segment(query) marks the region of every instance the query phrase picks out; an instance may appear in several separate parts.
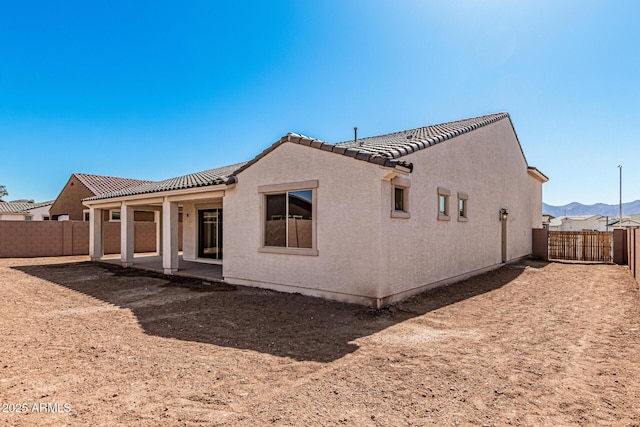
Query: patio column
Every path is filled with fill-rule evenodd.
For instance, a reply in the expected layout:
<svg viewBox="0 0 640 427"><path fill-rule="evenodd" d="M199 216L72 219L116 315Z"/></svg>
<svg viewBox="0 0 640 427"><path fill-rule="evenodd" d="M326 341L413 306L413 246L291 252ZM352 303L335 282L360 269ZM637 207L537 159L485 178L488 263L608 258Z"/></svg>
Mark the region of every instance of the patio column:
<svg viewBox="0 0 640 427"><path fill-rule="evenodd" d="M162 248L163 269L165 274L171 274L178 270L178 206L177 202L170 202L165 200L162 205L162 239L163 243Z"/></svg>
<svg viewBox="0 0 640 427"><path fill-rule="evenodd" d="M158 255L162 255L163 251L162 250L162 246L163 242L162 237L162 218L161 211L157 210L154 213L154 220L156 228L156 251Z"/></svg>
<svg viewBox="0 0 640 427"><path fill-rule="evenodd" d="M90 207L89 225L90 229L89 236L89 254L92 261L100 260L104 256L103 241L103 209L99 209Z"/></svg>
<svg viewBox="0 0 640 427"><path fill-rule="evenodd" d="M134 256L134 210L133 206L129 206L124 202L121 207L121 221L120 225L121 229L120 231L121 237L121 265L124 267L128 267L132 265Z"/></svg>

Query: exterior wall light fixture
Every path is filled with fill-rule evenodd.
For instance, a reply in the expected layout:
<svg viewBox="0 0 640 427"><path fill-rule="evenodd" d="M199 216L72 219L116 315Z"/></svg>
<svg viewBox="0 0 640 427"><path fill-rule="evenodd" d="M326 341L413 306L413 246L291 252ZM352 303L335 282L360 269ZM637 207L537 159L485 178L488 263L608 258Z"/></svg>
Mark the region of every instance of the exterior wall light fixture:
<svg viewBox="0 0 640 427"><path fill-rule="evenodd" d="M500 210L500 221L507 221L508 217L508 208L505 206L503 206Z"/></svg>

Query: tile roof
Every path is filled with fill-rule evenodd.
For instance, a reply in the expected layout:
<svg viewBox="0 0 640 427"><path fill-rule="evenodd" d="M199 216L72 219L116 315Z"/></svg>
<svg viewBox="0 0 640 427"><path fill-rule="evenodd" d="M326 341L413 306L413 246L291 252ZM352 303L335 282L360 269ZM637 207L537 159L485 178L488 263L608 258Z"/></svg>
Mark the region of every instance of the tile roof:
<svg viewBox="0 0 640 427"><path fill-rule="evenodd" d="M29 210L45 206L52 205L54 201L49 201L47 202L36 203L22 202L0 202L0 213L21 213L29 211Z"/></svg>
<svg viewBox="0 0 640 427"><path fill-rule="evenodd" d="M389 158L396 159L411 153L439 143L509 117L508 113L498 113L435 125L422 127L378 136L363 138L338 143L334 146L355 149L361 152L383 156Z"/></svg>
<svg viewBox="0 0 640 427"><path fill-rule="evenodd" d="M411 170L414 165L401 159L403 156L439 143L509 117L508 113L503 112L467 119L377 136L359 139L355 141L347 141L333 144L299 134L289 133L234 173L238 174L255 163L261 158L285 142L291 142L343 155L387 167L405 167Z"/></svg>
<svg viewBox="0 0 640 427"><path fill-rule="evenodd" d="M282 144L289 142L299 144L387 167L401 167L413 170L413 164L402 159L404 156L504 119L510 120L510 114L503 112L404 131L333 144L300 134L288 133L250 161L157 182L150 182L120 190L103 192L84 200L96 200L174 190L235 182L236 176Z"/></svg>
<svg viewBox="0 0 640 427"><path fill-rule="evenodd" d="M227 183L234 172L246 163L239 163L231 165L168 179L166 180L155 182L148 181L141 185L131 187L117 191L108 192L91 197L83 200L97 200L120 197L183 189L223 184Z"/></svg>
<svg viewBox="0 0 640 427"><path fill-rule="evenodd" d="M147 180L143 180L106 176L78 173L72 174L90 191L95 195L100 194L118 191L152 182Z"/></svg>

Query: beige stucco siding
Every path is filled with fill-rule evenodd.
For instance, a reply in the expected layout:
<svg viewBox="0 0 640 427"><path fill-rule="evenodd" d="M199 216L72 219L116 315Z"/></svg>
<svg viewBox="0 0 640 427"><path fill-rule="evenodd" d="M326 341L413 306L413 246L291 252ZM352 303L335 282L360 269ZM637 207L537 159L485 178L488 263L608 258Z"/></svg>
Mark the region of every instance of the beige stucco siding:
<svg viewBox="0 0 640 427"><path fill-rule="evenodd" d="M380 193L381 178L387 171L377 166L336 154L286 142L239 174L237 185L224 195L224 254L223 273L227 282L268 287L358 302L357 296L375 298L379 296L380 248ZM258 190L259 186L300 182L317 179L316 199L317 217L317 256L264 253L258 251L262 244L261 225L261 195Z"/></svg>
<svg viewBox="0 0 640 427"><path fill-rule="evenodd" d="M509 121L503 120L409 155L403 158L414 163L414 172L410 175L410 219L390 218L391 183L384 183L382 190L382 260L383 293L387 295L397 294L501 264L501 225L498 212L503 205L509 207L507 259L514 259L531 254L531 228L541 220L541 183L528 174L526 164ZM444 187L451 192L449 203L450 221L438 220L438 187ZM467 193L468 222L458 222L458 192Z"/></svg>

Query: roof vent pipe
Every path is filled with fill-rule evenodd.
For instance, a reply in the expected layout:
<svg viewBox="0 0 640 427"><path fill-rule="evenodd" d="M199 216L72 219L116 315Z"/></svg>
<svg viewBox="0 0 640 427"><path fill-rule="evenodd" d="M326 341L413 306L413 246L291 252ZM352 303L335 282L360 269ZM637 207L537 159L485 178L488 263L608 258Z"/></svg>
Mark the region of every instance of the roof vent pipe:
<svg viewBox="0 0 640 427"><path fill-rule="evenodd" d="M357 143L357 129L359 128L355 127L354 128L354 144Z"/></svg>

